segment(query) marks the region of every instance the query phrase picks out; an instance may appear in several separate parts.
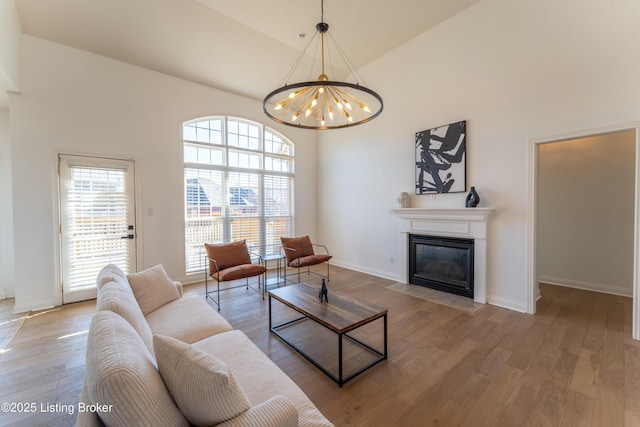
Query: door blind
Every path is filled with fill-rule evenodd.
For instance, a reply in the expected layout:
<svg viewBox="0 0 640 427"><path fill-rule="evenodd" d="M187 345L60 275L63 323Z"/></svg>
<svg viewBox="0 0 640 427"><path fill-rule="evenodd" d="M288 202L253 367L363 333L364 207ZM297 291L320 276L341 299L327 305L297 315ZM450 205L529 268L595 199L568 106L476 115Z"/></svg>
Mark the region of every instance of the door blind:
<svg viewBox="0 0 640 427"><path fill-rule="evenodd" d="M68 164L61 176L62 204L61 208L63 279L65 291L81 291L95 286L97 276L101 268L108 264L116 264L126 273L131 271L130 242L134 235L129 196L131 190L126 168L107 168Z"/></svg>

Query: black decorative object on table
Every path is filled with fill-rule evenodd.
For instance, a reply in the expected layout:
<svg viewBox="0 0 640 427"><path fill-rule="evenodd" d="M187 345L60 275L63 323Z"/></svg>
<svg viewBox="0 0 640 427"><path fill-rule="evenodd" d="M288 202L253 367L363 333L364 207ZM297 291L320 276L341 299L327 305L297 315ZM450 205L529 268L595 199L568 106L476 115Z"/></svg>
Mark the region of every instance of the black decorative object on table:
<svg viewBox="0 0 640 427"><path fill-rule="evenodd" d="M328 304L328 291L326 286L325 279L322 279L322 284L319 292L319 296L320 302L326 301Z"/></svg>
<svg viewBox="0 0 640 427"><path fill-rule="evenodd" d="M474 186L471 186L468 194L466 198L466 207L470 208L474 208L478 205L480 201L480 197L476 191Z"/></svg>

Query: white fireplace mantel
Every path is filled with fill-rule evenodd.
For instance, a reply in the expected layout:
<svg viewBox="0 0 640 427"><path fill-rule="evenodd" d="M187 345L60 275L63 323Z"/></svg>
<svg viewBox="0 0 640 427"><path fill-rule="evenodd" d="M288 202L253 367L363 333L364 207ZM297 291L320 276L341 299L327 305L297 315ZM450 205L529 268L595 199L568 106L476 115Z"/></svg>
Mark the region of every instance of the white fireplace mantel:
<svg viewBox="0 0 640 427"><path fill-rule="evenodd" d="M490 208L398 208L391 211L400 218L399 232L400 230L398 261L400 268L399 281L408 285L409 281L408 273L409 239L409 234L470 238L474 240L474 302L486 303L486 281L487 259L486 241L487 237L487 225L489 217L494 210Z"/></svg>

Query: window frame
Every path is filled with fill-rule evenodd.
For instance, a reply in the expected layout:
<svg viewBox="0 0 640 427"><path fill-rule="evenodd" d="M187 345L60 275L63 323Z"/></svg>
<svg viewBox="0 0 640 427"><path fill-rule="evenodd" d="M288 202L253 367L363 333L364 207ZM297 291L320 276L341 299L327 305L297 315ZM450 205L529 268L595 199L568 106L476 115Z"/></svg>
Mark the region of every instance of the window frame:
<svg viewBox="0 0 640 427"><path fill-rule="evenodd" d="M184 213L183 266L186 276L201 274L205 267L204 242L200 242L200 238L209 243L220 243L238 239L236 235L243 232L240 223L244 221L254 227L257 220L258 235L250 231L248 241L253 251L264 255L279 252L279 236L294 235L295 215L294 209L295 171L295 146L292 141L273 129L252 120L231 116L206 116L182 122ZM198 197L197 207L190 205L189 197L195 194L189 183L189 179L197 179L198 194L204 193L201 183L202 175L220 174L221 183L211 185L217 188L209 191L222 193L208 199L209 215L201 215L203 205ZM267 205L267 200L274 192L283 190L283 210L277 215ZM247 206L246 192L257 190L258 205L256 211L252 212L253 204ZM257 176L257 186L232 184L234 176L239 179L234 182L242 183L241 177L251 182ZM231 164L233 154L253 159L253 163L240 161ZM236 198L246 195L245 203L233 204L231 199L234 188ZM191 239L193 228L189 224L194 217L199 238ZM214 214L212 199L220 200L221 206L219 214ZM238 131L230 141L230 128L237 123ZM194 158L187 155L187 148L196 148ZM269 151L265 151L271 143L282 144L278 150L275 146ZM275 183L282 182L282 186L266 186L267 181ZM249 138L245 138L241 128L246 125ZM222 153L214 160L210 153L214 151ZM202 148L203 160L199 158L198 148ZM200 127L196 125L207 121L209 126ZM233 207L245 206L244 215L241 208L234 211ZM267 170L268 157L274 159ZM218 228L217 222L221 222L221 232ZM274 231L269 233L270 222ZM186 131L191 126L195 131ZM211 150L208 156L204 149ZM242 231L234 232L234 228ZM202 231L206 226L208 231Z"/></svg>

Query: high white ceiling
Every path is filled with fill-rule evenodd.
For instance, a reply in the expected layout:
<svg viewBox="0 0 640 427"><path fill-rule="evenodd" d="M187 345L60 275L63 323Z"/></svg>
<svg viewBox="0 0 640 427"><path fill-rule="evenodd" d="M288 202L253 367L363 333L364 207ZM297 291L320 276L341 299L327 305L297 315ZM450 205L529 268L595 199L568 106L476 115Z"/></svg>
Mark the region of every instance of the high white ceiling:
<svg viewBox="0 0 640 427"><path fill-rule="evenodd" d="M283 78L315 32L315 24L320 22L322 0L39 0L15 0L22 28L24 33L206 85L261 100L269 91L281 84ZM324 0L324 19L330 26L329 32L337 41L355 67L361 67L479 1L475 0ZM301 32L308 33L305 39L298 37Z"/></svg>

